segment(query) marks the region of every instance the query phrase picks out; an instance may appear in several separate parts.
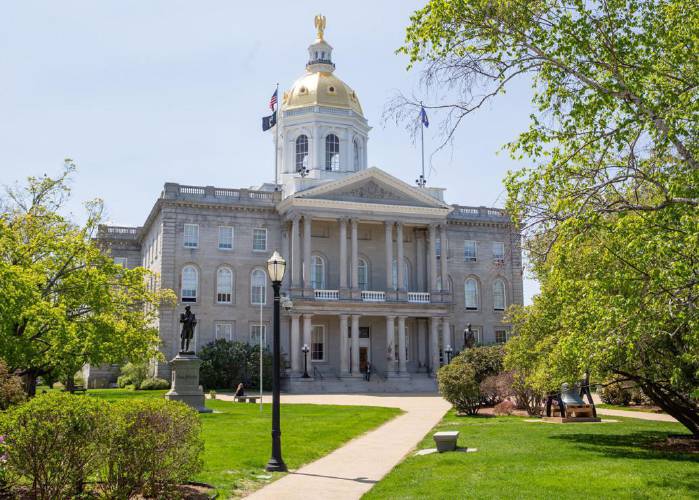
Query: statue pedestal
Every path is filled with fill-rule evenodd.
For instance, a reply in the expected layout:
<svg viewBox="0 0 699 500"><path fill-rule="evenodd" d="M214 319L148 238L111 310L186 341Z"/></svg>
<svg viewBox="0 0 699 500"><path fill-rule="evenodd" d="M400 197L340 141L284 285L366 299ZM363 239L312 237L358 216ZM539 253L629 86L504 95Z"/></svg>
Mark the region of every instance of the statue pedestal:
<svg viewBox="0 0 699 500"><path fill-rule="evenodd" d="M202 362L193 352L184 353L180 352L169 363L172 369L172 388L166 393L165 398L171 400L180 401L194 408L201 413L208 413L213 411L205 407L205 397L203 392L199 385L199 369Z"/></svg>

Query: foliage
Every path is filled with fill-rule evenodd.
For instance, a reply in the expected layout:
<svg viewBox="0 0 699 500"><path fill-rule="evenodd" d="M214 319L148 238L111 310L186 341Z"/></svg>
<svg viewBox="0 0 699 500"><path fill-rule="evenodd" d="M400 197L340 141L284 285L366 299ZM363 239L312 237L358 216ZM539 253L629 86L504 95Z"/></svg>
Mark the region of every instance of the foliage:
<svg viewBox="0 0 699 500"><path fill-rule="evenodd" d="M128 362L120 368L120 375L117 380L117 384L119 388L124 388L128 386L134 386L135 388L139 388L141 384L149 376L149 368L147 362L137 363Z"/></svg>
<svg viewBox="0 0 699 500"><path fill-rule="evenodd" d="M494 406L494 414L498 416L511 415L514 411L516 407L515 403L509 400L505 400Z"/></svg>
<svg viewBox="0 0 699 500"><path fill-rule="evenodd" d="M131 399L112 404L113 415L105 455L106 465L103 470L104 492L110 498L129 498L138 493L148 497L163 497L174 486L188 480L201 470L203 446L200 421L197 412L182 403L158 399Z"/></svg>
<svg viewBox="0 0 699 500"><path fill-rule="evenodd" d="M65 393L52 393L38 396L21 405L10 408L2 422L0 433L4 434L7 451L7 468L14 476L29 479L32 495L39 499L69 498L81 492L85 481L99 466L104 447L103 439L107 432L110 414L107 403L89 397L75 396Z"/></svg>
<svg viewBox="0 0 699 500"><path fill-rule="evenodd" d="M170 388L170 382L162 378L153 377L155 378L148 378L142 381L138 388L141 390L161 390Z"/></svg>
<svg viewBox="0 0 699 500"><path fill-rule="evenodd" d="M489 376L498 374L503 371L504 349L502 345L493 345L489 346L482 346L465 349L452 359L457 360L472 364L475 370L476 379L480 383Z"/></svg>
<svg viewBox="0 0 699 500"><path fill-rule="evenodd" d="M438 383L440 394L460 412L470 415L476 414L479 409L481 398L479 387L479 383L476 377L476 370L473 364L465 361L457 356L451 363L443 366L437 372Z"/></svg>
<svg viewBox="0 0 699 500"><path fill-rule="evenodd" d="M0 499L9 496L7 489L8 489L6 473L6 469L5 465L8 457L6 453L5 439L4 435L0 434Z"/></svg>
<svg viewBox="0 0 699 500"><path fill-rule="evenodd" d="M496 375L491 375L487 377L479 385L482 400L485 405L492 406L496 405L503 401L507 398L512 395L512 385L513 381L511 372L503 372Z"/></svg>
<svg viewBox="0 0 699 500"><path fill-rule="evenodd" d="M535 416L541 416L544 409L545 395L531 385L525 376L518 372L512 372L512 378L511 392L514 397L516 408L526 410L528 415Z"/></svg>
<svg viewBox="0 0 699 500"><path fill-rule="evenodd" d="M0 358L0 411L5 410L10 407L9 406L23 402L25 399L25 394L23 390L21 379L16 375L8 371L6 363Z"/></svg>
<svg viewBox="0 0 699 500"><path fill-rule="evenodd" d="M4 299L0 302L0 349L11 370L18 370L27 381L28 392L33 395L37 377L48 374L55 378L69 378L85 364L121 363L124 359L144 360L157 355L158 331L154 325L159 305L173 300L174 294L167 290L150 291L146 284L149 271L142 268L126 269L114 263L111 257L99 247L94 238L101 218L102 207L99 201L88 203L87 222L81 228L58 213L68 193L67 181L74 168L68 160L67 167L62 176L55 179L46 176L39 178L30 177L25 187L10 190L0 212L0 291Z"/></svg>
<svg viewBox="0 0 699 500"><path fill-rule="evenodd" d="M246 388L259 388L259 347L245 343L218 339L200 349L198 355L202 361L200 372L200 382L205 389L220 388L230 389L236 387L242 381ZM263 387L267 390L271 389L272 365L272 359L270 351L266 349L263 352Z"/></svg>
<svg viewBox="0 0 699 500"><path fill-rule="evenodd" d="M631 390L627 387L625 383L619 382L610 382L612 383L602 385L598 390L598 394L603 403L622 406L628 406L631 401L632 395Z"/></svg>

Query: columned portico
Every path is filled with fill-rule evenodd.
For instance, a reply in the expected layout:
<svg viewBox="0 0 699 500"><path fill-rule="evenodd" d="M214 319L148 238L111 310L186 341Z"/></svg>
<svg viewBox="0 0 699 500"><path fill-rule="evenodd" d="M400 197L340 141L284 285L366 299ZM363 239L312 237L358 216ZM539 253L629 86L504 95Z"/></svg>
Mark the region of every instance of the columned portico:
<svg viewBox="0 0 699 500"><path fill-rule="evenodd" d="M300 314L291 314L291 340L290 344L291 356L291 368L293 372L297 373L301 371L301 367L300 352L301 348L300 335Z"/></svg>
<svg viewBox="0 0 699 500"><path fill-rule="evenodd" d="M428 243L429 277L430 291L433 295L438 292L437 257L436 259L436 236L437 228L435 224L430 224L428 231Z"/></svg>
<svg viewBox="0 0 699 500"><path fill-rule="evenodd" d="M386 355L387 363L386 372L389 373L395 372L395 361L396 357L395 340L395 329L394 324L395 316L386 316Z"/></svg>
<svg viewBox="0 0 699 500"><path fill-rule="evenodd" d="M405 270L404 265L405 260L404 255L403 223L399 221L396 225L396 234L397 256L396 263L397 273L397 282L396 284L398 292L398 299L401 300L406 296L407 291L405 287L405 278L404 274Z"/></svg>
<svg viewBox="0 0 699 500"><path fill-rule="evenodd" d="M304 230L303 239L303 285L305 290L312 292L311 279L311 217L308 215L303 215L303 226Z"/></svg>
<svg viewBox="0 0 699 500"><path fill-rule="evenodd" d="M311 313L303 313L303 344L311 348L312 324L312 320L313 314Z"/></svg>
<svg viewBox="0 0 699 500"><path fill-rule="evenodd" d="M394 223L391 221L384 221L385 241L385 257L386 279L385 284L387 292L393 290L392 270L393 256L393 227Z"/></svg>
<svg viewBox="0 0 699 500"><path fill-rule="evenodd" d="M447 260L448 254L447 241L447 237L446 224L440 224L440 241L441 253L440 258L441 284L441 291L444 295L448 290L448 279Z"/></svg>
<svg viewBox="0 0 699 500"><path fill-rule="evenodd" d="M340 376L349 376L350 372L350 362L348 348L348 323L349 315L345 314L341 314L339 317L339 331L340 353Z"/></svg>
<svg viewBox="0 0 699 500"><path fill-rule="evenodd" d="M353 218L350 220L351 230L351 285L353 298L359 298L359 292L358 255L358 219Z"/></svg>
<svg viewBox="0 0 699 500"><path fill-rule="evenodd" d="M361 376L359 364L359 321L360 315L354 313L351 317L351 339L352 351L351 356L352 376Z"/></svg>
<svg viewBox="0 0 699 500"><path fill-rule="evenodd" d="M407 374L407 356L406 341L405 316L398 316L398 341L399 347L398 351L399 365L399 372L402 374Z"/></svg>
<svg viewBox="0 0 699 500"><path fill-rule="evenodd" d="M442 321L442 348L443 352L448 346L454 347L451 344L451 332L449 318L445 316ZM446 363L446 359L442 360Z"/></svg>
<svg viewBox="0 0 699 500"><path fill-rule="evenodd" d="M440 366L439 359L439 343L438 339L440 318L436 317L432 317L430 320L430 359L431 361L430 366L431 372L435 375Z"/></svg>
<svg viewBox="0 0 699 500"><path fill-rule="evenodd" d="M339 258L340 262L339 275L339 287L343 297L346 298L348 272L347 263L347 218L341 218L339 222Z"/></svg>

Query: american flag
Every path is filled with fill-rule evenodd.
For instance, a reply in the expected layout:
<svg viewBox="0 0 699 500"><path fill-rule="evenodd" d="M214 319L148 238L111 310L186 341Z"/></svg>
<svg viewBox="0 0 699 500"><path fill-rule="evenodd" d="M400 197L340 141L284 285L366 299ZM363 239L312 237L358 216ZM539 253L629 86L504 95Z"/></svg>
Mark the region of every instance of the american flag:
<svg viewBox="0 0 699 500"><path fill-rule="evenodd" d="M275 90L275 91L272 96L269 103L269 106L272 111L274 111L277 104L277 98L278 90Z"/></svg>

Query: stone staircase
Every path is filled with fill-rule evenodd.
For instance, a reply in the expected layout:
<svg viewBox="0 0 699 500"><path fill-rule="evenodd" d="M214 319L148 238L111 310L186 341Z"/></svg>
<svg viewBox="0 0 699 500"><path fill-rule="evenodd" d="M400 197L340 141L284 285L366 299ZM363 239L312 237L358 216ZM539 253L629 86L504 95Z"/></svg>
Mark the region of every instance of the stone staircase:
<svg viewBox="0 0 699 500"><path fill-rule="evenodd" d="M331 393L343 394L364 393L437 393L437 385L434 379L423 373L413 373L408 376L384 378L373 374L371 380L366 382L363 377L353 378L341 378L334 375L328 375L324 374L315 378L305 379L298 377L290 377L283 380L282 385L282 390L289 393L303 393L308 394Z"/></svg>

